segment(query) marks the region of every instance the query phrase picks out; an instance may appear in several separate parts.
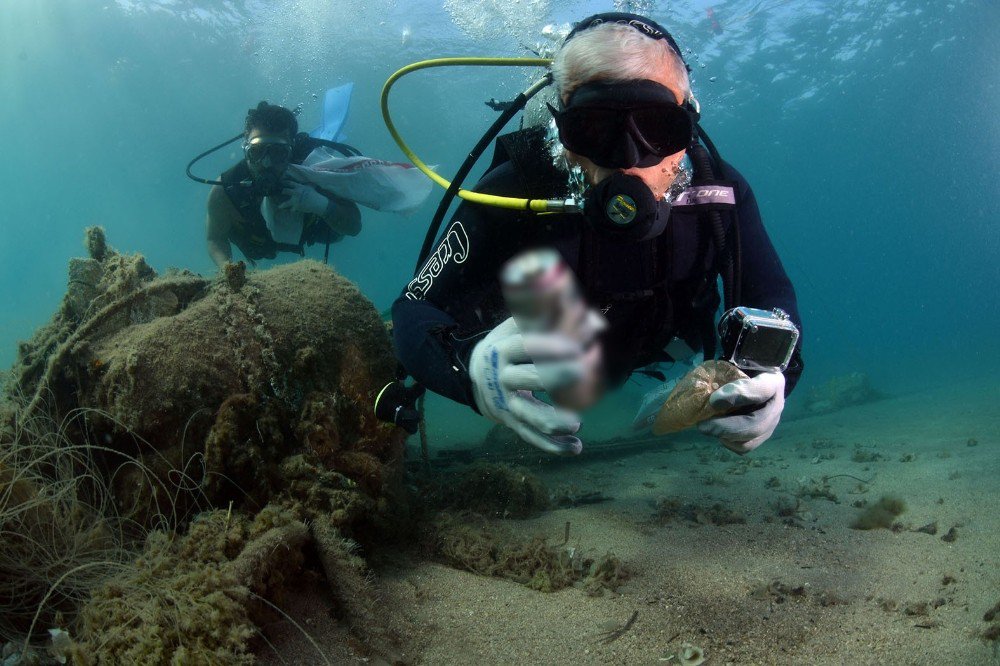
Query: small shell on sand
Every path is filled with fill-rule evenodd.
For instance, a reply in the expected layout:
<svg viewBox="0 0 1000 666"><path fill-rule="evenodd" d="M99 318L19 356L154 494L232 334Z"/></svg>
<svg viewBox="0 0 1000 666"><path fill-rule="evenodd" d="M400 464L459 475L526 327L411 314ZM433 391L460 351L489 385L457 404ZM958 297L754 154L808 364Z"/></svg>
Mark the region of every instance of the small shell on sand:
<svg viewBox="0 0 1000 666"><path fill-rule="evenodd" d="M710 406L708 400L711 393L723 385L748 376L728 361L705 361L687 373L678 383L670 394L658 413L652 428L654 435L661 435L680 431L721 413Z"/></svg>
<svg viewBox="0 0 1000 666"><path fill-rule="evenodd" d="M660 661L664 661L681 666L699 666L705 662L704 651L699 647L686 642L681 645L681 650L660 658Z"/></svg>

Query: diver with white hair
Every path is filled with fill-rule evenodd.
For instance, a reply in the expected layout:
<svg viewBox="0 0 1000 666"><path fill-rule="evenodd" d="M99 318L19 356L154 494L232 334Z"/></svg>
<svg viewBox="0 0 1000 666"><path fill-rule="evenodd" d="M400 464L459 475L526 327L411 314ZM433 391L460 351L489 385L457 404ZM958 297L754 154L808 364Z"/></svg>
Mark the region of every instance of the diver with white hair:
<svg viewBox="0 0 1000 666"><path fill-rule="evenodd" d="M799 313L794 289L763 226L754 194L742 175L722 159L699 125L700 108L690 88L686 63L671 35L654 21L634 14L606 13L583 20L569 33L550 66L557 96L549 106L558 134L558 144L543 125L500 136L492 164L475 188L475 193L553 201L579 194L583 210L553 209L544 216L528 205L518 211L462 202L437 246L393 306L393 336L398 359L419 384L511 427L525 440L543 450L567 455L581 452L579 410L598 400L604 388L618 386L634 372L679 359L681 347L713 359L719 346L747 375L712 392L710 402L725 414L704 420L698 427L733 451L745 454L769 438L780 420L785 398L802 373ZM576 318L585 335L524 330L498 277L510 260L533 248L551 248L559 258L547 266L557 282L560 263L573 271L590 314ZM553 396L585 381L588 390L571 401L548 404L534 396L542 390ZM717 336L718 310L723 302L725 313ZM601 381L592 382L595 357Z"/></svg>

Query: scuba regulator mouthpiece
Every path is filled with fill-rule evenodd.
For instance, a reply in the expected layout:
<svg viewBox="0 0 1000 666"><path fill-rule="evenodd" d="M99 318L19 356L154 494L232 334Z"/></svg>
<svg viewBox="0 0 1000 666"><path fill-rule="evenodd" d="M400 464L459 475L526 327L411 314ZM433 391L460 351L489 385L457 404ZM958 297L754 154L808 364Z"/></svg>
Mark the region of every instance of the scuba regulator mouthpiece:
<svg viewBox="0 0 1000 666"><path fill-rule="evenodd" d="M653 239L665 230L670 211L670 204L665 201L656 199L650 189L639 177L617 172L590 188L585 197L584 215L595 230L611 239L628 242L638 242Z"/></svg>
<svg viewBox="0 0 1000 666"><path fill-rule="evenodd" d="M282 194L283 188L282 178L284 174L269 170L254 174L251 178L241 182L242 185L250 186L252 192L255 196L270 197L275 197Z"/></svg>

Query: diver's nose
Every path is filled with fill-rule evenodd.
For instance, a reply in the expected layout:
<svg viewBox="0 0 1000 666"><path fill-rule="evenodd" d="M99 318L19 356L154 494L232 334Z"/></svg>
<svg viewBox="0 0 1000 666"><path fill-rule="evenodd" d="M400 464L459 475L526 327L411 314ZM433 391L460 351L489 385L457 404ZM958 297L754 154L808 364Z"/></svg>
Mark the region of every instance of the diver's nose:
<svg viewBox="0 0 1000 666"><path fill-rule="evenodd" d="M613 168L621 170L630 169L636 166L641 159L641 155L638 146L630 134L625 134L621 143L620 142L612 156Z"/></svg>

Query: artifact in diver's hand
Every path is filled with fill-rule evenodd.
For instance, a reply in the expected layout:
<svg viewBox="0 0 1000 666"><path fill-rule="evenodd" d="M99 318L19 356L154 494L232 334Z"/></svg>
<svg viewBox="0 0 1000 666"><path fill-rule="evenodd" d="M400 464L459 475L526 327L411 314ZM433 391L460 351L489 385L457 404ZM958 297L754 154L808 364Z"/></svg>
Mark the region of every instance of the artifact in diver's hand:
<svg viewBox="0 0 1000 666"><path fill-rule="evenodd" d="M575 411L587 408L597 402L603 391L601 372L602 350L597 335L608 326L603 317L586 303L572 270L557 251L550 249L533 249L518 254L503 265L500 275L503 296L520 333L526 335L525 346L553 402L558 406ZM530 334L558 335L578 343L582 352L574 358L551 361L544 361L545 354L534 351ZM570 385L550 388L559 382L555 380L567 361L573 363L580 377Z"/></svg>
<svg viewBox="0 0 1000 666"><path fill-rule="evenodd" d="M709 403L709 396L722 385L749 377L734 365L726 361L709 360L697 366L685 375L676 385L659 411L652 426L652 432L656 435L663 435L683 430L709 418L720 415L726 411L713 408Z"/></svg>

